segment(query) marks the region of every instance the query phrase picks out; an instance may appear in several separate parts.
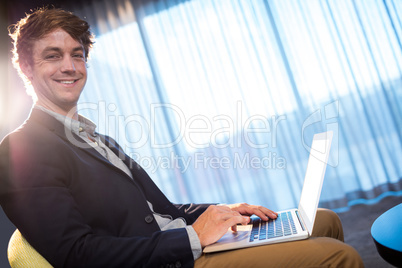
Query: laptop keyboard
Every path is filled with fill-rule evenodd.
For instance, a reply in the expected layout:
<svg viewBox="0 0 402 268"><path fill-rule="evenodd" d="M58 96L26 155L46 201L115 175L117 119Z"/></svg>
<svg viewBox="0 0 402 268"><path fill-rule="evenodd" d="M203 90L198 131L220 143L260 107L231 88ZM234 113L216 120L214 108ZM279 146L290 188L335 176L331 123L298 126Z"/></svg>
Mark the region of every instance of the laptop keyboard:
<svg viewBox="0 0 402 268"><path fill-rule="evenodd" d="M259 218L252 218L252 224L253 226L250 235L250 242L261 240L269 239L296 234L297 232L291 212L281 212L276 219L271 219L267 221L263 221Z"/></svg>

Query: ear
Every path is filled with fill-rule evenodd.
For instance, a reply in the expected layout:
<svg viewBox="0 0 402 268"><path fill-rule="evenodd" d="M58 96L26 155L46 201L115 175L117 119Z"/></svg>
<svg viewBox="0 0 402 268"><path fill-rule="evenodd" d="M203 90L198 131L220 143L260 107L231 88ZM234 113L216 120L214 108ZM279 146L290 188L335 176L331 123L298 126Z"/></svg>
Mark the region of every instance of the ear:
<svg viewBox="0 0 402 268"><path fill-rule="evenodd" d="M33 71L31 65L26 62L20 62L19 65L21 70L26 77L31 81L32 81L33 73Z"/></svg>

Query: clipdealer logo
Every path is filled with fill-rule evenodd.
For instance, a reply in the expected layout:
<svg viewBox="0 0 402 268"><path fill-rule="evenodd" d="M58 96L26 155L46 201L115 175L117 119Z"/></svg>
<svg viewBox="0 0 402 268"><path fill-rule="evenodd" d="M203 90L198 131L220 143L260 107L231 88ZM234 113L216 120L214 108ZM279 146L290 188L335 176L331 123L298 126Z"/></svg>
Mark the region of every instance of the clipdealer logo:
<svg viewBox="0 0 402 268"><path fill-rule="evenodd" d="M103 100L97 103L80 103L79 111L88 110L98 118L98 132L116 139L117 141L133 160L148 171L155 172L160 168L165 169L175 169L185 173L190 167L197 169L202 168L219 169L286 169L286 159L275 151L281 122L288 120L286 115L273 115L269 117L257 114L245 117L242 101L237 102L235 115L226 115L222 114L211 117L199 114L188 117L177 105L162 103L150 104L149 115L132 114L127 116L119 113L115 104L111 103L107 105ZM334 167L338 165L338 130L339 102L336 101L326 105L323 109L318 109L308 116L304 121L301 128L302 145L307 151L311 150L309 142L305 138L307 132L313 132L319 124L324 124L327 130L331 130L335 133L331 153L331 157L328 164ZM142 155L137 151L144 146L156 150L169 151L162 156L150 156ZM66 126L66 134L70 142L81 148L90 148L91 146L74 137ZM233 148L231 156L211 156L211 149ZM184 156L177 155L175 148L182 145L189 150ZM255 155L251 154L253 150L264 151L264 155L259 154ZM171 118L170 127L165 121L166 117ZM168 135L161 132L170 129Z"/></svg>

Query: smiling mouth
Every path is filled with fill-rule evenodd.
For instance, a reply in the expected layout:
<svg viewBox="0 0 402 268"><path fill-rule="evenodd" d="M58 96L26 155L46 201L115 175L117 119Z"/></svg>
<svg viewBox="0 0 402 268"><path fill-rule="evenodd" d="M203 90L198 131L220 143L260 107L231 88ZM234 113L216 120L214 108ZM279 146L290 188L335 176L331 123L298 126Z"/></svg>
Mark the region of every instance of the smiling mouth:
<svg viewBox="0 0 402 268"><path fill-rule="evenodd" d="M59 80L56 82L63 84L72 84L76 82L77 81L79 80L77 79L75 80Z"/></svg>

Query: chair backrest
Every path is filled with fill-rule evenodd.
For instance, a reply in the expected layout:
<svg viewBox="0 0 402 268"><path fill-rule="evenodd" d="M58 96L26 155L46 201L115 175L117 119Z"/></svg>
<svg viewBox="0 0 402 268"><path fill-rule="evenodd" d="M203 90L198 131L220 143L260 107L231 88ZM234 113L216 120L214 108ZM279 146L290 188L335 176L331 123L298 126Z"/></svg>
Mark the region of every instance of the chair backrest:
<svg viewBox="0 0 402 268"><path fill-rule="evenodd" d="M52 265L49 264L47 260L38 253L27 241L17 229L13 234L10 239L7 252L10 265L13 268L23 268L30 267L37 268L35 267L42 268L52 268Z"/></svg>

